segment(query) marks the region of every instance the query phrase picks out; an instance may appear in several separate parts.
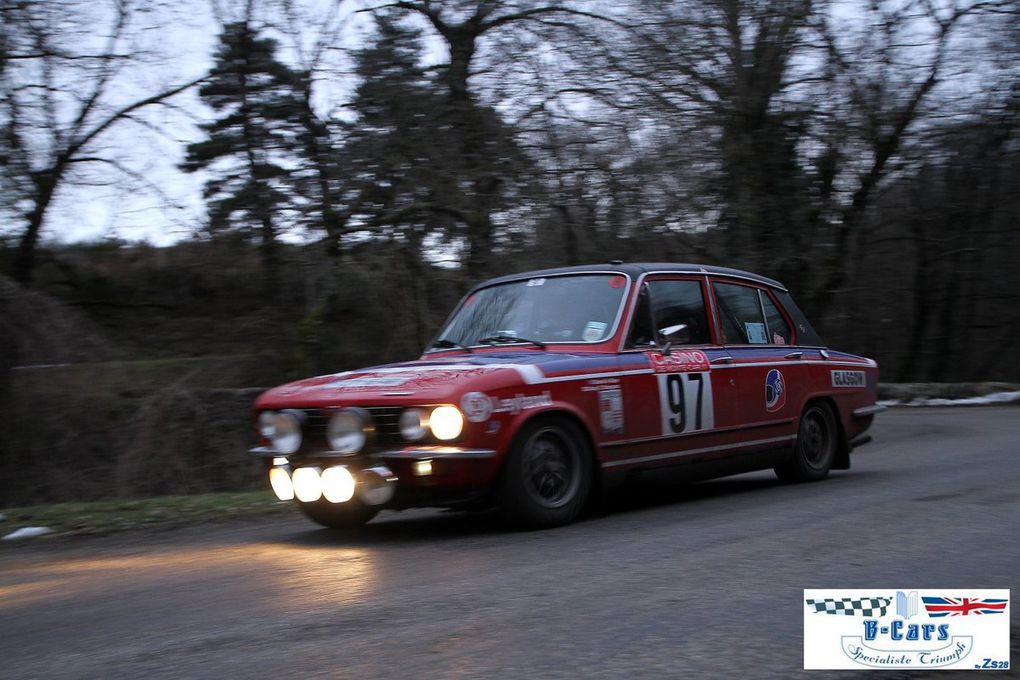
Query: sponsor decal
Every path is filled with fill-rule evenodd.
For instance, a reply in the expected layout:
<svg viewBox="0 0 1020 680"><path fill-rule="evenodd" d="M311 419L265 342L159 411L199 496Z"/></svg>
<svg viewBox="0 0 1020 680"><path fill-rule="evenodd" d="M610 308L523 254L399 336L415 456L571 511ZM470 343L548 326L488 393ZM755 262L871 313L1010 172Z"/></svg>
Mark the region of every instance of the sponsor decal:
<svg viewBox="0 0 1020 680"><path fill-rule="evenodd" d="M984 589L964 590L902 590L894 591L842 589L838 590L804 590L804 669L852 669L871 668L894 669L976 669L1003 670L1009 668L1009 591Z"/></svg>
<svg viewBox="0 0 1020 680"><path fill-rule="evenodd" d="M624 434L624 412L621 383L619 378L613 377L590 379L581 387L581 392L597 392L600 423L603 434Z"/></svg>
<svg viewBox="0 0 1020 680"><path fill-rule="evenodd" d="M706 354L699 350L684 350L671 352L668 356L658 352L645 352L653 367L655 373L703 372L710 370L710 363Z"/></svg>
<svg viewBox="0 0 1020 680"><path fill-rule="evenodd" d="M493 411L492 402L488 396L481 392L474 391L465 393L460 400L460 407L467 420L474 423L484 422L490 418Z"/></svg>
<svg viewBox="0 0 1020 680"><path fill-rule="evenodd" d="M545 407L552 406L551 392L545 391L540 394L528 396L522 394L518 394L510 398L501 398L493 397L491 400L493 413L509 413L512 415L517 415L522 411Z"/></svg>
<svg viewBox="0 0 1020 680"><path fill-rule="evenodd" d="M596 342L602 339L604 333L608 325L607 323L595 321L589 321L585 327L582 336L582 340L586 342Z"/></svg>
<svg viewBox="0 0 1020 680"><path fill-rule="evenodd" d="M624 434L624 416L622 390L618 389L608 389L598 392L600 420L601 427L604 434Z"/></svg>
<svg viewBox="0 0 1020 680"><path fill-rule="evenodd" d="M765 407L767 412L773 413L782 409L786 403L786 389L785 380L779 369L771 369L766 376L765 385Z"/></svg>
<svg viewBox="0 0 1020 680"><path fill-rule="evenodd" d="M849 387L851 388L866 387L866 374L864 371L844 370L831 370L831 381L833 387Z"/></svg>
<svg viewBox="0 0 1020 680"><path fill-rule="evenodd" d="M469 392L464 394L460 401L460 407L466 419L474 423L479 423L490 419L493 414L500 413L507 413L515 415L527 410L545 407L552 405L551 392L545 391L538 395L530 395L518 394L510 398L491 397L481 392Z"/></svg>
<svg viewBox="0 0 1020 680"><path fill-rule="evenodd" d="M763 323L746 322L745 327L746 335L750 344L766 344L768 341L766 333L765 324Z"/></svg>
<svg viewBox="0 0 1020 680"><path fill-rule="evenodd" d="M339 380L327 386L336 389L360 388L383 387L390 387L399 386L404 384L414 377L414 375L391 375L375 376L371 375Z"/></svg>

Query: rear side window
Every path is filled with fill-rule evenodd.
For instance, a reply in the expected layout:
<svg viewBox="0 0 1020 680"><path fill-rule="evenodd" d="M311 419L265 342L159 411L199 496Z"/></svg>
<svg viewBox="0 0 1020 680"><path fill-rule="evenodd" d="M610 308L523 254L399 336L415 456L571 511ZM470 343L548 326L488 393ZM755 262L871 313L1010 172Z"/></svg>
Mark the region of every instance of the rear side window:
<svg viewBox="0 0 1020 680"><path fill-rule="evenodd" d="M757 288L717 282L713 284L719 311L725 344L770 344L770 340Z"/></svg>
<svg viewBox="0 0 1020 680"><path fill-rule="evenodd" d="M764 291L759 291L761 298L767 324L767 330L770 342L777 345L792 344L792 333L789 325L770 298Z"/></svg>

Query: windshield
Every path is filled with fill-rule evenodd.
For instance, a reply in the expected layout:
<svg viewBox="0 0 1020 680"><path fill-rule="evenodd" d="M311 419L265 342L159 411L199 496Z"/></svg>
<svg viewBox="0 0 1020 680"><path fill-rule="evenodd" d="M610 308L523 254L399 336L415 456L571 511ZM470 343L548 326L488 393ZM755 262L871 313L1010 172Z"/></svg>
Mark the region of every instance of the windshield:
<svg viewBox="0 0 1020 680"><path fill-rule="evenodd" d="M594 343L606 340L612 333L626 290L627 277L617 274L586 274L527 279L485 288L470 295L437 339L437 346L493 344L518 342L547 343L561 342L578 343Z"/></svg>

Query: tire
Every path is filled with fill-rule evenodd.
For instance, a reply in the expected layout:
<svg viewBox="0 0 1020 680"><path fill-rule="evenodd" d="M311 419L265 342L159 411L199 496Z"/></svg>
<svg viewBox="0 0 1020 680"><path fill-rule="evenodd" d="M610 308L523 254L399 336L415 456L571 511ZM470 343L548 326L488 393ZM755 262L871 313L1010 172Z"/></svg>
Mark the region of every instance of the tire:
<svg viewBox="0 0 1020 680"><path fill-rule="evenodd" d="M503 466L498 491L500 509L505 519L515 526L534 529L555 527L570 523L584 507L592 485L591 454L587 441L579 427L571 422L560 418L544 418L527 424L519 432Z"/></svg>
<svg viewBox="0 0 1020 680"><path fill-rule="evenodd" d="M793 454L789 460L774 468L776 474L782 481L795 482L816 481L825 478L833 466L839 444L839 431L834 414L829 405L823 402L812 402L806 406L799 422L797 439Z"/></svg>
<svg viewBox="0 0 1020 680"><path fill-rule="evenodd" d="M354 498L347 502L339 504L334 504L320 498L319 500L309 503L296 501L302 513L315 522L324 527L335 529L349 529L362 526L374 517L378 513L378 509L363 504Z"/></svg>

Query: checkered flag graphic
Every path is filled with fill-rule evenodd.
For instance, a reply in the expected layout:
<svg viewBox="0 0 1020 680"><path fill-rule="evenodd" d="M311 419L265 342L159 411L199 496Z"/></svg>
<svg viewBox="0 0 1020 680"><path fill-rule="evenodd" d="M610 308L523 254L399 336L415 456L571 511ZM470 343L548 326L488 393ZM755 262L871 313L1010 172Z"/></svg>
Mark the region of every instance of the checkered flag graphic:
<svg viewBox="0 0 1020 680"><path fill-rule="evenodd" d="M866 597L864 598L848 598L836 599L828 598L819 600L811 599L806 600L807 605L813 608L815 613L823 613L837 615L872 617L884 617L893 598L875 597Z"/></svg>

